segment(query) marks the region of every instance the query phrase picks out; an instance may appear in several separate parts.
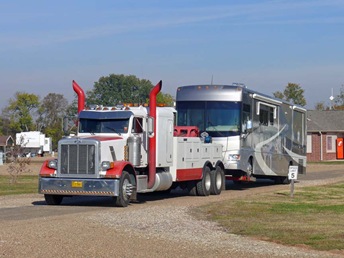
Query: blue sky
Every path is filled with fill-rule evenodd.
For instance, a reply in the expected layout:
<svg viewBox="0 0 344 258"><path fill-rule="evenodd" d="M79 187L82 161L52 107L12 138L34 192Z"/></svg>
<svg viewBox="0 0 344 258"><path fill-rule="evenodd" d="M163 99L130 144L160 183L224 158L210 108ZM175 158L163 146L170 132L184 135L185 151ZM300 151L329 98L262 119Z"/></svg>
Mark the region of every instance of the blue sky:
<svg viewBox="0 0 344 258"><path fill-rule="evenodd" d="M34 1L18 0L8 1L0 0L0 108L4 107L17 91L33 93L43 97L50 93L62 93L70 102L74 96L71 83L75 79L85 90L90 90L99 78L111 74L132 74L142 79L149 79L153 84L163 79L163 92L175 95L176 88L181 85L210 83L213 76L213 83L219 84L244 83L250 88L269 95L278 90L282 91L288 82L297 83L304 89L308 108L314 108L315 103L323 102L329 106L332 87L334 96L339 94L344 81L344 0L302 0L296 1L282 0L242 1L220 0L174 0L170 1L152 0L114 0Z"/></svg>

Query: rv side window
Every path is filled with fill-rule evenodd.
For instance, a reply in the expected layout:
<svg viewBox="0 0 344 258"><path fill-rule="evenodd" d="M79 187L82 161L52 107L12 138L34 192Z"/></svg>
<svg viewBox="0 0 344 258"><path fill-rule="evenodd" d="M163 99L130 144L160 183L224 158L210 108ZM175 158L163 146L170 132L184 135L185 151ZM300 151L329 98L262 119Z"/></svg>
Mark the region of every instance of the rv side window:
<svg viewBox="0 0 344 258"><path fill-rule="evenodd" d="M295 143L299 145L305 145L305 141L303 132L305 131L304 127L305 121L305 117L304 113L298 112L299 111L294 111L293 126L293 138Z"/></svg>
<svg viewBox="0 0 344 258"><path fill-rule="evenodd" d="M264 104L266 103L259 102L258 104L259 110L258 115L259 113L259 120L261 125L269 126L273 126L274 124L274 120L276 116L276 107L269 104Z"/></svg>

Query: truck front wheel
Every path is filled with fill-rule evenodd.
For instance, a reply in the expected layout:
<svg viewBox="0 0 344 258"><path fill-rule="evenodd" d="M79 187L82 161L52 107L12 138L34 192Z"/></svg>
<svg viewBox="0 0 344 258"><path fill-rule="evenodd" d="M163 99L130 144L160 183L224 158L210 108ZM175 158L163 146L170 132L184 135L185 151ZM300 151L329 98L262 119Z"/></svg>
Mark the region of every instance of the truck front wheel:
<svg viewBox="0 0 344 258"><path fill-rule="evenodd" d="M120 207L127 207L130 201L130 196L132 195L133 189L133 185L131 182L129 173L127 171L123 171L120 179L119 188L119 195L115 197L115 206Z"/></svg>
<svg viewBox="0 0 344 258"><path fill-rule="evenodd" d="M45 200L48 205L57 205L61 204L62 200L63 200L63 196L61 195L53 195L45 194L44 196Z"/></svg>

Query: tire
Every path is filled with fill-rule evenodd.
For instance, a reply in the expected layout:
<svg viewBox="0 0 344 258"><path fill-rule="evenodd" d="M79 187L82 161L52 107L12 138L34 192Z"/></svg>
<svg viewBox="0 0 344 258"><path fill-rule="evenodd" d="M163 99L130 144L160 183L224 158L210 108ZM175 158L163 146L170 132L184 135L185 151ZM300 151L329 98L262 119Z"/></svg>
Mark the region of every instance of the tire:
<svg viewBox="0 0 344 258"><path fill-rule="evenodd" d="M62 201L64 196L60 195L53 195L45 194L44 196L45 200L48 205L60 205Z"/></svg>
<svg viewBox="0 0 344 258"><path fill-rule="evenodd" d="M115 197L115 206L120 207L127 207L130 201L130 197L132 194L133 189L133 185L130 179L130 176L128 172L127 171L123 171L120 179L119 188L119 195Z"/></svg>
<svg viewBox="0 0 344 258"><path fill-rule="evenodd" d="M278 177L274 180L276 184L289 184L292 182L287 178L289 177L280 176Z"/></svg>
<svg viewBox="0 0 344 258"><path fill-rule="evenodd" d="M187 182L187 188L189 192L189 195L193 196L197 196L197 191L196 182L194 181L191 181Z"/></svg>
<svg viewBox="0 0 344 258"><path fill-rule="evenodd" d="M203 172L203 176L202 180L198 181L196 184L197 194L200 196L208 196L210 193L211 188L212 184L211 176L210 172L210 168L209 167L205 167Z"/></svg>
<svg viewBox="0 0 344 258"><path fill-rule="evenodd" d="M247 165L247 176L251 177L252 176L254 171L253 170L253 159L251 156L250 158Z"/></svg>
<svg viewBox="0 0 344 258"><path fill-rule="evenodd" d="M224 174L221 168L220 167L216 167L216 169L211 171L210 173L211 175L211 185L210 194L213 195L219 195L221 192L223 188L224 182Z"/></svg>

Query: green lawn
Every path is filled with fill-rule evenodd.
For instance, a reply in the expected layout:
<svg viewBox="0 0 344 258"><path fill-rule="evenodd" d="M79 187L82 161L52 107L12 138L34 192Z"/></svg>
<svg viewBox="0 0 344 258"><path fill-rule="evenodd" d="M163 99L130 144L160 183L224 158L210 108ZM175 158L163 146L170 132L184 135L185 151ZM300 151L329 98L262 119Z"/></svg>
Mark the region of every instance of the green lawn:
<svg viewBox="0 0 344 258"><path fill-rule="evenodd" d="M0 196L5 195L21 194L36 193L38 192L38 176L32 175L23 175L19 176L17 183L13 184L10 183L10 176L5 175L7 176L0 176Z"/></svg>
<svg viewBox="0 0 344 258"><path fill-rule="evenodd" d="M306 245L314 249L321 250L344 250L344 183L340 184L303 188L296 191L292 199L289 191L264 194L246 199L230 200L197 208L194 213L215 221L225 228L227 232L240 235L249 236L288 245Z"/></svg>

